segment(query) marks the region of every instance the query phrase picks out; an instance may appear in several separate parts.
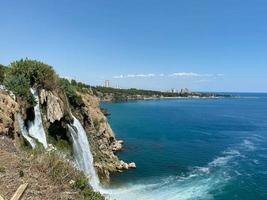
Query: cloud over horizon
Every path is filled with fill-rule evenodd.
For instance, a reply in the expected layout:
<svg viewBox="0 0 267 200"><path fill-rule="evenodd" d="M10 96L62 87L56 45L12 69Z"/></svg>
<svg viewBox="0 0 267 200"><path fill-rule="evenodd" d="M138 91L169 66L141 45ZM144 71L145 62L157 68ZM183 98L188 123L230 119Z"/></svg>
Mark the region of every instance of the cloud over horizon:
<svg viewBox="0 0 267 200"><path fill-rule="evenodd" d="M174 73L166 75L162 73L160 74L148 73L150 74L132 74L122 75L124 74L114 76L111 78L117 79L134 78L144 78L161 77L169 77L186 78L192 78L196 77L202 78L200 77L212 78L221 77L225 75L223 74L204 74L189 72L178 72Z"/></svg>

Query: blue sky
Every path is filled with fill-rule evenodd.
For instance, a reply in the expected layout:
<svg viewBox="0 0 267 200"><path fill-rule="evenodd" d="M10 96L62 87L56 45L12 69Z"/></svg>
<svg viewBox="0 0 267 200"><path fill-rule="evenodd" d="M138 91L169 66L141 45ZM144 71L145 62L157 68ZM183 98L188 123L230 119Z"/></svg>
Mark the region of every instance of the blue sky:
<svg viewBox="0 0 267 200"><path fill-rule="evenodd" d="M131 0L97 0L93 1L85 0L23 0L0 0L1 9L0 16L0 63L8 65L13 60L27 57L40 60L53 66L61 76L74 78L92 84L103 84L105 79L110 80L111 84L126 88L131 87L162 90L166 89L188 87L193 90L204 91L238 91L267 92L267 25L267 0L223 0L219 1L211 0Z"/></svg>

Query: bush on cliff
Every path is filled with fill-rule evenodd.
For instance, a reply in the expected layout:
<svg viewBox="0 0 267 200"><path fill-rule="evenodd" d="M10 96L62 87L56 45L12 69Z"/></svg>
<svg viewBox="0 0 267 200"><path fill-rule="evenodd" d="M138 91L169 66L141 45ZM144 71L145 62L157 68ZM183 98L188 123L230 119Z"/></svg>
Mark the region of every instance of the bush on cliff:
<svg viewBox="0 0 267 200"><path fill-rule="evenodd" d="M3 84L5 76L5 75L7 68L8 67L4 67L6 66L0 64L0 84Z"/></svg>
<svg viewBox="0 0 267 200"><path fill-rule="evenodd" d="M34 98L30 91L30 87L44 88L50 90L54 89L57 85L58 79L57 75L51 66L35 60L21 59L21 60L13 62L10 66L6 74L4 82L5 86L10 90L14 92L15 95L21 98L27 102L30 106L34 105Z"/></svg>
<svg viewBox="0 0 267 200"><path fill-rule="evenodd" d="M46 152L44 151L38 151L38 153L35 153L35 150L24 151L21 155L23 164L27 163L28 167L33 172L37 173L41 178L51 179L54 185L61 185L62 191L57 191L57 196L60 196L60 193L64 191L69 193L75 195L75 198L71 198L69 199L90 200L106 200L99 192L94 192L88 183L88 177L82 172L73 167L72 163L69 162L64 159L55 151ZM27 175L27 171L25 174Z"/></svg>
<svg viewBox="0 0 267 200"><path fill-rule="evenodd" d="M82 98L78 95L76 91L77 91L77 87L75 85L71 84L71 82L69 80L62 78L60 80L60 87L62 88L66 95L68 99L70 104L73 108L77 108L82 107L84 103L83 102Z"/></svg>

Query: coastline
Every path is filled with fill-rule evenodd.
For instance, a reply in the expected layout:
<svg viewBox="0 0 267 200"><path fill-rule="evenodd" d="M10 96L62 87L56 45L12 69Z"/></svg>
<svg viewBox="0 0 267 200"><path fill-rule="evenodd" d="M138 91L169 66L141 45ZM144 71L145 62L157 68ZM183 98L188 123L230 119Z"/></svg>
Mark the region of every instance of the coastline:
<svg viewBox="0 0 267 200"><path fill-rule="evenodd" d="M224 96L213 96L207 97L193 96L181 97L183 96L178 96L176 97L153 97L135 98L131 98L126 100L116 101L115 101L111 99L100 99L101 102L106 103L116 103L125 102L138 101L142 101L159 100L189 100L193 99L198 100L207 100L211 99L215 100L220 99L230 99L237 98L241 98L243 97L233 96L226 97Z"/></svg>

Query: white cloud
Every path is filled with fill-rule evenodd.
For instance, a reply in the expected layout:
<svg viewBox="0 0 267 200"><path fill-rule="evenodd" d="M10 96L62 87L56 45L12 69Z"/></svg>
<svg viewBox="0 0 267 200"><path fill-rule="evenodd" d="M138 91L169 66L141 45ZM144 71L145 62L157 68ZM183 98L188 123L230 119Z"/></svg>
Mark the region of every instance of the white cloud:
<svg viewBox="0 0 267 200"><path fill-rule="evenodd" d="M113 76L114 79L120 79L125 77L123 75L119 75L117 76Z"/></svg>
<svg viewBox="0 0 267 200"><path fill-rule="evenodd" d="M126 75L126 77L133 78L137 76L133 74L128 74L130 75Z"/></svg>
<svg viewBox="0 0 267 200"><path fill-rule="evenodd" d="M152 73L149 74L147 74L147 77L154 77L156 75Z"/></svg>
<svg viewBox="0 0 267 200"><path fill-rule="evenodd" d="M223 74L204 74L189 72L177 72L175 73L171 73L173 74L166 75L162 73L157 75L153 73L145 74L134 74L122 75L113 76L114 79L131 78L141 78L158 77L166 77L164 76L173 77L190 78L194 77L197 78L197 77L201 78L205 77L208 78L212 78L221 77L225 75Z"/></svg>
<svg viewBox="0 0 267 200"><path fill-rule="evenodd" d="M114 76L112 77L116 79L127 78L144 78L151 77L155 77L156 75L152 73L148 73L150 74L134 74L122 75Z"/></svg>
<svg viewBox="0 0 267 200"><path fill-rule="evenodd" d="M202 74L190 72L179 72L171 74L168 76L177 77L212 77L221 76L225 76L222 74Z"/></svg>
<svg viewBox="0 0 267 200"><path fill-rule="evenodd" d="M189 72L175 72L177 73L173 73L168 76L182 77L201 77L202 75L197 73Z"/></svg>

